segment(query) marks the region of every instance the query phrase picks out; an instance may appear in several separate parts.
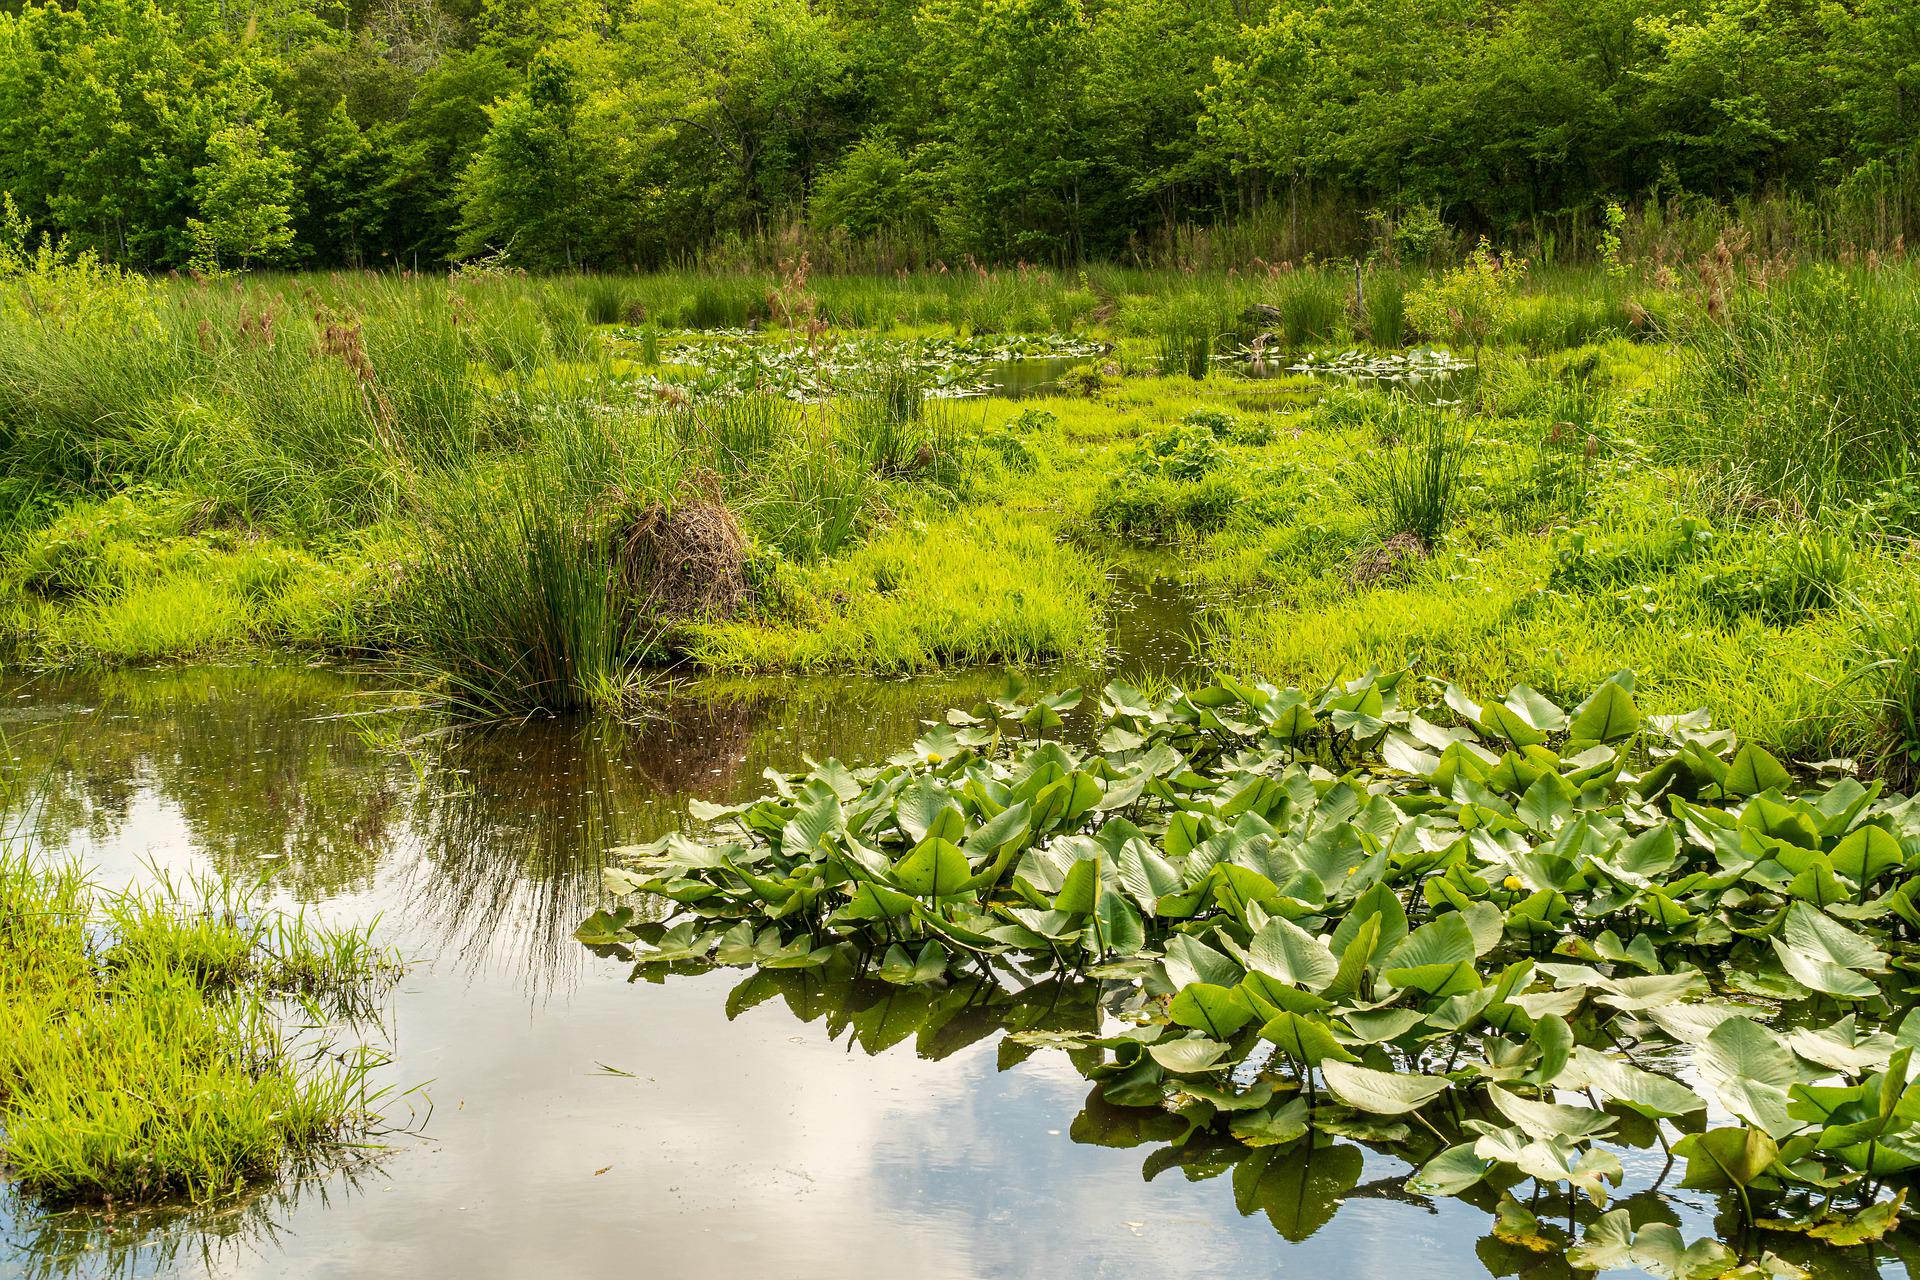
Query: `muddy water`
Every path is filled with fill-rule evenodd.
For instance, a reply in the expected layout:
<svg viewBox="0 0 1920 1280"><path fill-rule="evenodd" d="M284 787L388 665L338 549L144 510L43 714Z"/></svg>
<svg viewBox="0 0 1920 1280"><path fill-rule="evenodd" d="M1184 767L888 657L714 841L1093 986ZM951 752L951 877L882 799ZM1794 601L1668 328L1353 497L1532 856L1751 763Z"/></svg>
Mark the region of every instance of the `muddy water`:
<svg viewBox="0 0 1920 1280"><path fill-rule="evenodd" d="M386 742L404 722L363 681L325 670L250 667L119 673L90 680L41 681L0 691L0 731L40 788L27 828L43 854L84 857L107 881L136 881L167 869L266 879L278 904L348 921L379 917L382 935L414 961L387 1012L390 1084L423 1087L393 1112L406 1125L384 1157L212 1215L42 1217L0 1194L0 1274L266 1277L638 1275L725 1277L1217 1276L1436 1277L1514 1273L1541 1260L1492 1241L1484 1209L1406 1195L1401 1162L1348 1145L1249 1160L1196 1151L1171 1160L1162 1135L1100 1105L1064 1054L1005 1042L1002 1028L1083 1026L1094 1014L1089 991L1042 980L1025 992L868 990L807 976L722 971L650 981L574 942L571 930L597 902L605 849L668 830L692 796L735 799L759 792L762 769L797 767L804 755L870 760L912 739L921 720L999 689L998 672L912 681L828 680L704 684L670 700L657 721L625 730L560 721L426 738L403 754ZM1194 601L1164 584L1132 576L1116 585L1125 619L1111 669L1130 675L1177 669L1192 656L1176 639ZM1052 683L1107 674L1056 671Z"/></svg>

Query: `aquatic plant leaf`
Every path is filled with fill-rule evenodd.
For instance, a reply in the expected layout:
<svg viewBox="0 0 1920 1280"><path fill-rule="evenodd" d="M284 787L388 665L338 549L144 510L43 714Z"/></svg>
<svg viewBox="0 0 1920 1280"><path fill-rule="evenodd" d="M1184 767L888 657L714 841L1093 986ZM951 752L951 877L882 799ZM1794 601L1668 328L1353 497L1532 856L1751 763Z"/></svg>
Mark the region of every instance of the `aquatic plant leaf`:
<svg viewBox="0 0 1920 1280"><path fill-rule="evenodd" d="M1570 1088L1592 1088L1615 1103L1651 1118L1677 1117L1706 1109L1706 1102L1683 1084L1585 1046L1574 1046L1569 1057L1569 1070L1563 1081Z"/></svg>
<svg viewBox="0 0 1920 1280"><path fill-rule="evenodd" d="M1788 947L1846 969L1883 973L1887 966L1887 955L1865 938L1842 925L1823 912L1804 903L1795 902L1788 910L1780 938Z"/></svg>
<svg viewBox="0 0 1920 1280"><path fill-rule="evenodd" d="M1617 680L1611 679L1602 683L1590 697L1578 707L1568 729L1569 739L1576 742L1613 743L1632 736L1639 731L1641 719L1630 691Z"/></svg>
<svg viewBox="0 0 1920 1280"><path fill-rule="evenodd" d="M1894 1038L1883 1033L1859 1034L1854 1014L1849 1014L1825 1028L1800 1027L1789 1030L1785 1036L1788 1047L1801 1057L1824 1066L1853 1075L1886 1067L1899 1046Z"/></svg>
<svg viewBox="0 0 1920 1280"><path fill-rule="evenodd" d="M1684 1000L1704 992L1708 985L1704 975L1690 969L1682 973L1637 975L1621 978L1601 978L1595 983L1602 988L1602 994L1597 997L1601 1002L1626 1012L1652 1009Z"/></svg>
<svg viewBox="0 0 1920 1280"><path fill-rule="evenodd" d="M1673 1152L1687 1161L1682 1186L1695 1189L1712 1189L1750 1186L1773 1166L1780 1152L1772 1136L1761 1129L1728 1127L1687 1134L1674 1144Z"/></svg>
<svg viewBox="0 0 1920 1280"><path fill-rule="evenodd" d="M1160 1041L1148 1047L1148 1052L1156 1063L1166 1070L1178 1074L1194 1073L1217 1069L1228 1050L1227 1044L1205 1038L1186 1038Z"/></svg>
<svg viewBox="0 0 1920 1280"><path fill-rule="evenodd" d="M1296 1141L1308 1132L1309 1104L1303 1096L1296 1096L1284 1102L1245 1115L1236 1115L1229 1125L1230 1132L1247 1147L1256 1148L1284 1145Z"/></svg>
<svg viewBox="0 0 1920 1280"><path fill-rule="evenodd" d="M1756 744L1749 743L1742 746L1730 763L1723 785L1728 794L1740 796L1756 796L1769 790L1783 790L1792 786L1792 777L1776 758Z"/></svg>
<svg viewBox="0 0 1920 1280"><path fill-rule="evenodd" d="M1235 961L1188 934L1176 934L1167 941L1164 962L1170 984L1177 988L1196 982L1206 982L1222 986L1234 985L1242 978L1242 969Z"/></svg>
<svg viewBox="0 0 1920 1280"><path fill-rule="evenodd" d="M1632 1247L1634 1234L1629 1210L1622 1208L1604 1213L1587 1227L1579 1240L1567 1253L1567 1261L1575 1268L1591 1271L1625 1270L1635 1265Z"/></svg>
<svg viewBox="0 0 1920 1280"><path fill-rule="evenodd" d="M1705 1082L1728 1111L1774 1135L1783 1136L1800 1127L1787 1110L1789 1087L1809 1080L1779 1036L1745 1016L1733 1016L1710 1032L1696 1052L1695 1062Z"/></svg>
<svg viewBox="0 0 1920 1280"><path fill-rule="evenodd" d="M612 910L602 909L594 911L575 929L574 937L583 943L594 946L608 946L630 941L635 937L630 928L636 918L636 913L632 907L620 907Z"/></svg>
<svg viewBox="0 0 1920 1280"><path fill-rule="evenodd" d="M1319 938L1286 919L1276 917L1267 922L1254 936L1248 948L1248 955L1256 969L1274 978L1317 992L1326 989L1339 973L1340 965L1327 945Z"/></svg>
<svg viewBox="0 0 1920 1280"><path fill-rule="evenodd" d="M1399 1115L1417 1110L1451 1087L1451 1082L1445 1078L1409 1073L1384 1072L1339 1061L1327 1061L1321 1068L1323 1079L1337 1098L1356 1109L1374 1114Z"/></svg>
<svg viewBox="0 0 1920 1280"><path fill-rule="evenodd" d="M1494 1163L1476 1154L1472 1143L1463 1143L1446 1148L1410 1176L1406 1185L1409 1190L1419 1194L1439 1196L1458 1196L1482 1180Z"/></svg>
<svg viewBox="0 0 1920 1280"><path fill-rule="evenodd" d="M1496 1206L1495 1222L1492 1229L1495 1239L1536 1253L1549 1254L1562 1252L1563 1242L1543 1227L1536 1215L1522 1205L1509 1193L1503 1192Z"/></svg>
<svg viewBox="0 0 1920 1280"><path fill-rule="evenodd" d="M1635 1233L1632 1255L1633 1262L1660 1280L1714 1280L1727 1272L1737 1260L1732 1250L1718 1240L1703 1238L1688 1245L1675 1227L1656 1221Z"/></svg>
<svg viewBox="0 0 1920 1280"><path fill-rule="evenodd" d="M786 823L781 831L780 843L782 851L790 857L809 857L819 850L823 842L845 830L844 816L839 799L828 791L797 811Z"/></svg>
<svg viewBox="0 0 1920 1280"><path fill-rule="evenodd" d="M1899 841L1885 829L1872 824L1854 829L1831 850L1831 862L1834 870L1861 886L1869 885L1887 872L1901 867L1905 860L1905 853Z"/></svg>
<svg viewBox="0 0 1920 1280"><path fill-rule="evenodd" d="M1878 992L1878 987L1869 979L1827 959L1804 952L1788 945L1780 938L1770 940L1782 967L1788 975L1808 989L1855 1000L1872 999Z"/></svg>
<svg viewBox="0 0 1920 1280"><path fill-rule="evenodd" d="M1244 995L1234 988L1201 982L1187 985L1176 994L1169 1006L1169 1014L1176 1024L1201 1031L1213 1039L1225 1041L1256 1016Z"/></svg>
<svg viewBox="0 0 1920 1280"><path fill-rule="evenodd" d="M893 865L891 873L896 885L903 891L921 898L938 898L957 894L974 873L965 854L949 840L936 836L922 841L915 849Z"/></svg>
<svg viewBox="0 0 1920 1280"><path fill-rule="evenodd" d="M1425 1014L1420 1010L1408 1008L1390 1008L1375 1010L1357 1010L1346 1012L1343 1019L1351 1030L1349 1040L1369 1044L1390 1042L1425 1023Z"/></svg>
<svg viewBox="0 0 1920 1280"><path fill-rule="evenodd" d="M618 866L609 866L602 869L601 875L602 885L607 892L616 896L624 896L643 891L649 883L648 878L626 868Z"/></svg>
<svg viewBox="0 0 1920 1280"><path fill-rule="evenodd" d="M635 960L640 964L672 963L704 958L717 942L716 936L700 932L698 921L688 920L669 929L663 934L653 948L636 953Z"/></svg>
<svg viewBox="0 0 1920 1280"><path fill-rule="evenodd" d="M935 982L944 976L947 966L947 953L936 940L927 940L916 955L909 955L905 948L896 943L890 946L875 974L884 981L898 985L911 985Z"/></svg>
<svg viewBox="0 0 1920 1280"><path fill-rule="evenodd" d="M1289 1011L1283 1011L1267 1021L1260 1029L1260 1037L1275 1044L1278 1050L1292 1061L1314 1067L1329 1061L1356 1063L1359 1059L1338 1043L1327 1026L1313 1017Z"/></svg>
<svg viewBox="0 0 1920 1280"><path fill-rule="evenodd" d="M1496 1086L1487 1091L1488 1100L1524 1133L1535 1139L1568 1138L1579 1140L1598 1137L1612 1130L1616 1124L1612 1117L1591 1108L1526 1099L1508 1089Z"/></svg>
<svg viewBox="0 0 1920 1280"><path fill-rule="evenodd" d="M1573 804L1579 795L1574 788L1556 773L1542 773L1538 779L1528 788L1515 809L1515 816L1534 830L1548 833L1557 831L1570 820L1573 814Z"/></svg>
<svg viewBox="0 0 1920 1280"><path fill-rule="evenodd" d="M1413 931L1384 958L1383 967L1387 969L1409 969L1432 965L1447 965L1472 962L1478 955L1476 940L1465 916L1458 912L1448 912Z"/></svg>
<svg viewBox="0 0 1920 1280"><path fill-rule="evenodd" d="M1900 1211L1907 1197L1907 1190L1901 1187L1892 1199L1874 1204L1852 1216L1833 1221L1825 1221L1811 1228L1807 1234L1812 1237L1845 1248L1883 1239L1898 1224Z"/></svg>

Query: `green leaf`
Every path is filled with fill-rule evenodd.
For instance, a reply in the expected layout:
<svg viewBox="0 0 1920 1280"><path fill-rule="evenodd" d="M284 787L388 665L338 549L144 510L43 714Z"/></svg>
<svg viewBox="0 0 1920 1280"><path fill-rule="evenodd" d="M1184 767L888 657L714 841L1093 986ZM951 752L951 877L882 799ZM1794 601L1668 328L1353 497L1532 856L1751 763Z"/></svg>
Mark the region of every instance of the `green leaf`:
<svg viewBox="0 0 1920 1280"><path fill-rule="evenodd" d="M1571 741L1611 743L1630 737L1639 730L1641 719L1630 691L1614 680L1607 680L1577 710L1569 729L1569 737Z"/></svg>
<svg viewBox="0 0 1920 1280"><path fill-rule="evenodd" d="M1289 1144L1308 1133L1309 1106L1304 1096L1295 1096L1290 1100L1258 1111L1235 1116L1228 1126L1234 1137L1247 1146L1257 1148Z"/></svg>
<svg viewBox="0 0 1920 1280"><path fill-rule="evenodd" d="M1322 991L1332 983L1340 967L1332 952L1320 939L1286 919L1277 916L1267 922L1252 939L1247 953L1254 967L1265 974L1312 991Z"/></svg>
<svg viewBox="0 0 1920 1280"><path fill-rule="evenodd" d="M1728 1273L1738 1259L1728 1246L1713 1238L1703 1238L1687 1246L1675 1227L1657 1221L1641 1229L1634 1237L1633 1261L1659 1280L1713 1280Z"/></svg>
<svg viewBox="0 0 1920 1280"><path fill-rule="evenodd" d="M1573 801L1578 797L1575 789L1556 773L1542 773L1528 788L1515 810L1515 816L1535 831L1550 833L1559 830L1573 815Z"/></svg>
<svg viewBox="0 0 1920 1280"><path fill-rule="evenodd" d="M1874 1204L1850 1217L1822 1223L1808 1231L1808 1235L1839 1247L1845 1248L1883 1239L1898 1224L1900 1212L1908 1193L1903 1187L1893 1199Z"/></svg>
<svg viewBox="0 0 1920 1280"><path fill-rule="evenodd" d="M1174 1023L1200 1031L1217 1040L1226 1040L1255 1017L1254 1012L1247 1000L1237 989L1203 982L1190 984L1182 988L1169 1005L1169 1013Z"/></svg>
<svg viewBox="0 0 1920 1280"><path fill-rule="evenodd" d="M1773 1166L1780 1151L1769 1133L1757 1129L1727 1127L1686 1135L1673 1145L1674 1154L1687 1160L1686 1170L1681 1186L1706 1190L1750 1186Z"/></svg>
<svg viewBox="0 0 1920 1280"><path fill-rule="evenodd" d="M1806 1081L1792 1053L1775 1033L1744 1016L1733 1016L1713 1029L1696 1051L1695 1062L1704 1081L1727 1110L1775 1135L1785 1135L1800 1127L1787 1110L1789 1088Z"/></svg>
<svg viewBox="0 0 1920 1280"><path fill-rule="evenodd" d="M1289 1011L1283 1011L1267 1021L1260 1030L1260 1037L1275 1044L1279 1051L1293 1061L1315 1067L1329 1061L1353 1063L1360 1061L1335 1040L1328 1026L1316 1018Z"/></svg>
<svg viewBox="0 0 1920 1280"><path fill-rule="evenodd" d="M1226 1044L1206 1038L1187 1038L1159 1042L1148 1047L1148 1054L1165 1070L1178 1074L1199 1073L1217 1068L1229 1048Z"/></svg>
<svg viewBox="0 0 1920 1280"><path fill-rule="evenodd" d="M1524 1133L1535 1139L1564 1138L1583 1140L1598 1137L1610 1131L1616 1123L1612 1117L1591 1108L1530 1100L1496 1085L1487 1092L1489 1101Z"/></svg>
<svg viewBox="0 0 1920 1280"><path fill-rule="evenodd" d="M1617 1104L1652 1118L1669 1118L1704 1110L1706 1102L1680 1083L1609 1056L1586 1046L1576 1046L1570 1053L1568 1073L1562 1082L1569 1088L1592 1088Z"/></svg>
<svg viewBox="0 0 1920 1280"><path fill-rule="evenodd" d="M938 836L924 841L892 867L891 874L899 889L923 898L935 898L956 894L972 875L972 869L964 853L950 841Z"/></svg>
<svg viewBox="0 0 1920 1280"><path fill-rule="evenodd" d="M1867 825L1856 829L1840 841L1832 850L1831 859L1833 869L1861 886L1868 885L1890 870L1899 868L1904 862L1904 852L1897 838L1879 826Z"/></svg>
<svg viewBox="0 0 1920 1280"><path fill-rule="evenodd" d="M1320 1068L1326 1085L1341 1101L1354 1108L1372 1114L1399 1115L1417 1110L1451 1087L1451 1082L1444 1078L1417 1074L1385 1072L1337 1061L1328 1061Z"/></svg>
<svg viewBox="0 0 1920 1280"><path fill-rule="evenodd" d="M1636 1265L1632 1250L1633 1234L1629 1210L1623 1208L1606 1212L1589 1225L1578 1243L1567 1252L1567 1260L1574 1268L1590 1271L1626 1270Z"/></svg>
<svg viewBox="0 0 1920 1280"><path fill-rule="evenodd" d="M1742 796L1754 796L1769 790L1784 790L1792 786L1792 777L1774 756L1756 745L1749 743L1740 748L1731 762L1724 787L1728 794Z"/></svg>
<svg viewBox="0 0 1920 1280"><path fill-rule="evenodd" d="M1871 999L1879 990L1874 982L1831 961L1799 950L1776 938L1771 941L1783 969L1794 979L1809 989L1845 998L1858 1000Z"/></svg>
<svg viewBox="0 0 1920 1280"><path fill-rule="evenodd" d="M1458 1196L1480 1182L1494 1163L1475 1154L1473 1143L1464 1143L1447 1148L1431 1159L1407 1180L1407 1188L1418 1194L1434 1196Z"/></svg>
<svg viewBox="0 0 1920 1280"><path fill-rule="evenodd" d="M1459 912L1449 912L1411 932L1385 959L1383 965L1386 969L1409 968L1474 961L1478 953L1474 936L1466 918Z"/></svg>
<svg viewBox="0 0 1920 1280"><path fill-rule="evenodd" d="M893 984L907 986L935 982L945 975L947 964L947 954L937 941L927 940L916 956L912 956L898 943L890 945L876 973L882 980Z"/></svg>
<svg viewBox="0 0 1920 1280"><path fill-rule="evenodd" d="M602 909L594 911L576 929L574 935L578 941L591 946L615 945L633 940L634 935L630 928L637 916L633 908L624 906L613 910Z"/></svg>
<svg viewBox="0 0 1920 1280"><path fill-rule="evenodd" d="M1781 938L1789 947L1848 969L1883 972L1887 969L1887 955L1862 936L1848 929L1818 909L1802 902L1795 902L1788 910Z"/></svg>
<svg viewBox="0 0 1920 1280"><path fill-rule="evenodd" d="M1171 985L1177 988L1196 982L1206 982L1223 986L1234 985L1242 976L1242 969L1235 961L1188 934L1177 933L1168 939L1163 962Z"/></svg>

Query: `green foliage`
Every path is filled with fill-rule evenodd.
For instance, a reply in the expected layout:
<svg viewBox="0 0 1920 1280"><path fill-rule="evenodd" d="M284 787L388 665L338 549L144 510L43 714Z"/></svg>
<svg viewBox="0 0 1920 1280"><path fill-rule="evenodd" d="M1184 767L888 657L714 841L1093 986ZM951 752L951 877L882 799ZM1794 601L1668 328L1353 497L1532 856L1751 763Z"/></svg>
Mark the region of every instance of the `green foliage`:
<svg viewBox="0 0 1920 1280"><path fill-rule="evenodd" d="M1401 397L1390 398L1372 424L1382 443L1354 460L1352 484L1355 493L1374 508L1384 537L1407 533L1429 548L1438 544L1453 520L1459 486L1470 438L1464 425L1449 411L1415 405Z"/></svg>
<svg viewBox="0 0 1920 1280"><path fill-rule="evenodd" d="M1624 672L1569 710L1522 685L1483 705L1450 686L1433 698L1404 673L1374 674L1310 693L1222 678L1157 700L1116 682L1102 692L1092 752L1053 739L1080 692L1033 698L1016 681L1003 696L949 716L883 765L858 769L830 760L741 805L695 805L696 829L633 848L605 880L615 895L653 894L677 905L666 922L639 924L630 909L597 912L580 935L652 972L735 966L857 973L883 955L887 983L1034 981L1035 967L1092 971L1108 1019L1012 1037L1019 1045L1068 1049L1108 1110L1177 1117L1156 1140L1233 1160L1232 1144L1308 1153L1314 1134L1353 1135L1422 1167L1412 1183L1423 1194L1463 1196L1531 1181L1606 1210L1629 1178L1621 1150L1667 1145L1685 1164L1684 1187L1723 1193L1740 1217L1842 1243L1881 1236L1900 1220L1920 1099L1907 1068L1919 1029L1886 994L1897 983L1893 937L1915 918L1907 844L1919 831L1912 802L1853 780L1802 787L1773 756L1713 729L1704 715L1643 718ZM1581 1265L1706 1274L1731 1260L1725 1245L1685 1240L1625 1208L1587 1220ZM1547 1242L1518 1191L1498 1202L1496 1235ZM1716 987L1786 1004L1728 1003Z"/></svg>
<svg viewBox="0 0 1920 1280"><path fill-rule="evenodd" d="M0 854L0 974L8 994L0 1013L0 1146L19 1189L45 1204L222 1199L318 1163L369 1131L381 1095L370 1084L378 1055L339 1041L397 978L398 966L360 930L329 930L262 912L256 897L214 884L115 894L89 884L76 867L40 867L18 853ZM298 997L320 1024L305 1035L288 1027L280 1004ZM332 1025L323 1016L330 1005L340 1014Z"/></svg>
<svg viewBox="0 0 1920 1280"><path fill-rule="evenodd" d="M1407 295L1405 306L1406 319L1416 330L1432 339L1449 341L1458 347L1469 348L1477 355L1512 316L1516 294L1527 267L1525 261L1495 253L1484 237L1462 266L1446 270L1439 278L1426 280Z"/></svg>
<svg viewBox="0 0 1920 1280"><path fill-rule="evenodd" d="M296 262L428 270L453 257L542 270L706 262L723 269L809 257L818 268L876 270L979 263L1122 261L1258 271L1354 257L1419 268L1447 263L1481 231L1548 263L1586 257L1643 266L1692 260L1738 224L1776 251L1888 250L1915 235L1920 179L1908 70L1916 59L1911 17L1899 0L1871 0L1817 11L1805 4L1618 0L1569 16L1555 0L1386 3L1360 11L1147 3L1090 10L1057 0L818 9L793 0L615 6L427 3L400 14L296 0L268 14L230 14L152 0L30 0L7 9L0 36L0 184L34 223L112 260L147 268ZM1304 298L1287 327L1295 344L1341 326L1322 298Z"/></svg>

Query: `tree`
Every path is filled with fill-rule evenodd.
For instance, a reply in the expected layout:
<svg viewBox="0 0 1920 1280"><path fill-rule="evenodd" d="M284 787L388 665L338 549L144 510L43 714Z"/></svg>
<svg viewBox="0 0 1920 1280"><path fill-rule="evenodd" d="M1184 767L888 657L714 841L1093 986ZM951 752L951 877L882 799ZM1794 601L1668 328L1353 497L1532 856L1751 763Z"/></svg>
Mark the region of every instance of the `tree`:
<svg viewBox="0 0 1920 1280"><path fill-rule="evenodd" d="M187 220L196 244L209 249L221 259L237 259L243 269L257 262L268 263L286 258L294 246L293 217L296 166L292 156L271 143L257 122L239 121L220 128L207 141L207 162L194 170L196 203L201 216Z"/></svg>
<svg viewBox="0 0 1920 1280"><path fill-rule="evenodd" d="M544 49L529 70L527 87L496 108L485 140L462 181L462 225L456 253L463 257L504 250L513 261L536 267L575 267L580 263L587 220L583 202L588 190L588 169L593 156L575 131L580 98L576 74L563 55Z"/></svg>

